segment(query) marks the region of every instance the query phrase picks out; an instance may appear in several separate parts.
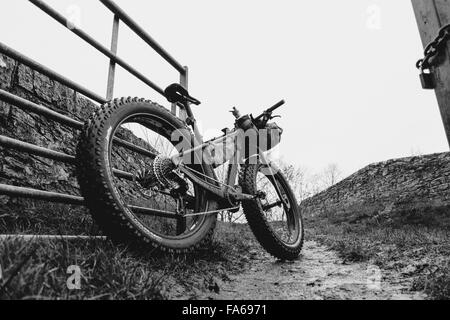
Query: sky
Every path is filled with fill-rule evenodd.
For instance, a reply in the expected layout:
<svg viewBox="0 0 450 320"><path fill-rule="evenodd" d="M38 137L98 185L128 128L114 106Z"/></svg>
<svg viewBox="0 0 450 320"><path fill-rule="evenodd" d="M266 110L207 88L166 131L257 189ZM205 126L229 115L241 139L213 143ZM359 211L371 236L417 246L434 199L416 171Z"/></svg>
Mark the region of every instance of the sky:
<svg viewBox="0 0 450 320"><path fill-rule="evenodd" d="M158 0L115 0L118 4L183 65L189 66L189 88L192 95L202 101L202 105L193 109L205 137L215 136L222 128L233 126L234 119L228 111L235 106L243 113L257 114L283 98L288 102L279 112L283 117L276 122L284 129L283 139L278 152L284 160L317 172L331 163L337 163L345 176L371 163L405 156L449 151L434 92L422 90L414 63L424 54L410 0L333 0L311 1L285 0ZM3 15L0 21L0 41L104 96L109 62L105 57L26 0L0 0ZM179 79L177 72L125 26L121 24L118 55L163 88ZM106 46L110 46L113 15L97 0L46 0L46 2ZM117 74L115 97L136 96L148 98L169 107L166 100L119 67Z"/></svg>

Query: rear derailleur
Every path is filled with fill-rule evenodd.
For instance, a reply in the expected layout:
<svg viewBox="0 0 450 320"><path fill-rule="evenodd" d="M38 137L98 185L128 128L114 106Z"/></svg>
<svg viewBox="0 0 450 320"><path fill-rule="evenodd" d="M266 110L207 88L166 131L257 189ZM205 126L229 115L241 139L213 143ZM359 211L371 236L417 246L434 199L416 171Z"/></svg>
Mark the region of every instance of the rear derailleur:
<svg viewBox="0 0 450 320"><path fill-rule="evenodd" d="M170 195L177 200L177 213L184 214L186 209L194 209L195 203L194 198L188 196L189 186L187 182L181 174L176 171L172 161L166 157L157 156L153 162L151 162L149 166L143 169L138 171L136 179L140 186L146 189L153 190L162 194Z"/></svg>

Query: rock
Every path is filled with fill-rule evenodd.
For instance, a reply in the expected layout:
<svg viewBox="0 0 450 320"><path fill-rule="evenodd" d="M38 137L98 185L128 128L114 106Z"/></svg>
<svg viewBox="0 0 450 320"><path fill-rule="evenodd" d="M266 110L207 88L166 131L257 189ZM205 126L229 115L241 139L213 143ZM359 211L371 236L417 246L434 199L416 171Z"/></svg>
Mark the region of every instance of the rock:
<svg viewBox="0 0 450 320"><path fill-rule="evenodd" d="M52 102L54 94L54 93L53 89L54 85L53 81L49 78L48 77L36 72L35 75L33 84L36 95L43 100L47 102Z"/></svg>
<svg viewBox="0 0 450 320"><path fill-rule="evenodd" d="M321 282L321 280L317 278L315 278L308 280L309 281L305 284L308 286L313 287L317 285Z"/></svg>
<svg viewBox="0 0 450 320"><path fill-rule="evenodd" d="M3 125L3 126L7 126L8 119L10 114L11 106L8 104L2 101L0 101L0 120Z"/></svg>
<svg viewBox="0 0 450 320"><path fill-rule="evenodd" d="M18 77L16 85L20 86L28 91L33 92L34 86L34 72L28 67L24 65L20 64L19 63L18 72Z"/></svg>
<svg viewBox="0 0 450 320"><path fill-rule="evenodd" d="M413 274L417 271L417 267L414 265L409 265L405 267L401 270L401 273L405 275L409 275Z"/></svg>
<svg viewBox="0 0 450 320"><path fill-rule="evenodd" d="M8 57L0 54L0 88L6 90L10 88L12 81L13 74L15 67L15 61Z"/></svg>
<svg viewBox="0 0 450 320"><path fill-rule="evenodd" d="M220 293L220 287L218 283L218 280L212 277L207 281L206 282L206 288L210 291L215 293L218 294Z"/></svg>
<svg viewBox="0 0 450 320"><path fill-rule="evenodd" d="M59 167L57 168L56 179L59 181L68 181L70 176L70 175L63 167Z"/></svg>

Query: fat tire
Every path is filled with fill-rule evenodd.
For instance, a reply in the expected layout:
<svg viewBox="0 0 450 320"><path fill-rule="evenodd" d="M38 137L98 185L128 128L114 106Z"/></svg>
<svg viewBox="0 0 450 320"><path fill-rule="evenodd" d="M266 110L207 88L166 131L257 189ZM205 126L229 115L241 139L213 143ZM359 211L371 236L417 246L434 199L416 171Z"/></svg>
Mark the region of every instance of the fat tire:
<svg viewBox="0 0 450 320"><path fill-rule="evenodd" d="M295 205L295 212L298 217L300 225L300 238L294 246L287 245L279 239L270 226L264 214L261 204L259 200L246 200L242 202L243 211L246 217L248 223L253 233L258 241L266 251L276 258L283 260L294 260L298 258L302 248L304 240L303 220L292 190L288 182L282 173L279 171L273 176L283 185L291 204ZM259 170L260 164L244 164L241 169L239 178L243 193L250 194L257 194L256 176Z"/></svg>
<svg viewBox="0 0 450 320"><path fill-rule="evenodd" d="M81 192L88 208L95 221L109 238L115 242L125 244L134 249L147 251L152 250L177 254L185 254L198 248L208 246L211 242L216 223L217 215L211 215L207 216L195 234L196 239L191 239L188 244L169 245L163 241L155 241L139 229L133 220L124 211L117 194L105 160L106 149L105 136L109 128L120 121L121 112L125 107L129 113L146 111L150 114L156 114L176 129L187 129L186 123L176 117L163 107L145 99L133 98L129 97L113 100L97 109L87 120L81 133L77 149L77 174ZM211 167L203 165L204 173L212 178ZM208 200L211 210L215 209L217 204L212 201Z"/></svg>

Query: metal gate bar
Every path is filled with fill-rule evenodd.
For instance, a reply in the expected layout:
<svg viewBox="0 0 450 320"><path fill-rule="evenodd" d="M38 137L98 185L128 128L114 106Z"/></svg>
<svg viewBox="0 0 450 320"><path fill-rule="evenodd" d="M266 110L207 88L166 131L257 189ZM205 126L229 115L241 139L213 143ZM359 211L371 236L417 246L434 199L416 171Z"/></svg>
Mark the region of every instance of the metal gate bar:
<svg viewBox="0 0 450 320"><path fill-rule="evenodd" d="M82 197L64 194L33 189L29 188L19 187L2 184L0 184L0 194L5 195L16 197L21 197L33 199L38 200L44 200L49 202L70 204L77 205L84 205L84 198Z"/></svg>
<svg viewBox="0 0 450 320"><path fill-rule="evenodd" d="M71 80L44 66L20 53L6 45L0 42L0 53L1 53L14 59L36 71L45 75L76 91L93 100L97 102L102 104L107 102L106 99L91 91L85 88Z"/></svg>
<svg viewBox="0 0 450 320"><path fill-rule="evenodd" d="M132 174L121 170L115 169L113 169L113 172L116 177L126 180L131 181L135 181L136 177Z"/></svg>
<svg viewBox="0 0 450 320"><path fill-rule="evenodd" d="M150 46L163 58L177 70L182 74L186 72L185 68L178 62L163 48L143 29L127 14L118 6L113 1L107 0L100 0L107 8L113 12L115 16L119 17L122 21L144 41Z"/></svg>
<svg viewBox="0 0 450 320"><path fill-rule="evenodd" d="M58 193L39 190L34 189L30 188L18 187L2 184L0 184L0 194L11 196L21 197L25 196L32 199L39 200L44 200L49 202L62 203L77 205L84 205L85 201L83 197L76 196ZM171 218L177 220L182 218L182 216L156 209L152 209L129 205L129 209L134 212L144 214L155 216Z"/></svg>
<svg viewBox="0 0 450 320"><path fill-rule="evenodd" d="M25 152L46 158L63 162L72 164L75 162L76 158L67 154L55 151L28 143L24 142L1 135L0 136L0 146L16 150Z"/></svg>
<svg viewBox="0 0 450 320"><path fill-rule="evenodd" d="M146 77L141 73L132 67L126 62L86 33L80 29L75 27L70 29L71 31L110 59L122 67L137 78L162 95L164 95L164 90L162 89ZM67 18L62 15L49 6L44 2L40 0L28 0L42 10L61 24L67 28L70 24Z"/></svg>
<svg viewBox="0 0 450 320"><path fill-rule="evenodd" d="M37 114L42 115L48 118L58 122L66 125L75 129L80 129L83 127L83 123L66 116L43 106L41 106L27 100L15 95L1 89L0 90L0 99L8 103L27 111Z"/></svg>
<svg viewBox="0 0 450 320"><path fill-rule="evenodd" d="M107 240L107 236L82 236L62 235L0 235L0 241L11 240L36 241L37 240L99 240L103 241Z"/></svg>
<svg viewBox="0 0 450 320"><path fill-rule="evenodd" d="M61 114L43 106L34 103L15 95L1 89L0 90L0 99L17 107L37 114L45 116L53 120L66 125L75 129L83 129L83 123ZM131 143L115 137L114 140L117 144L129 150L152 158L156 157L156 154L142 147L137 146Z"/></svg>

